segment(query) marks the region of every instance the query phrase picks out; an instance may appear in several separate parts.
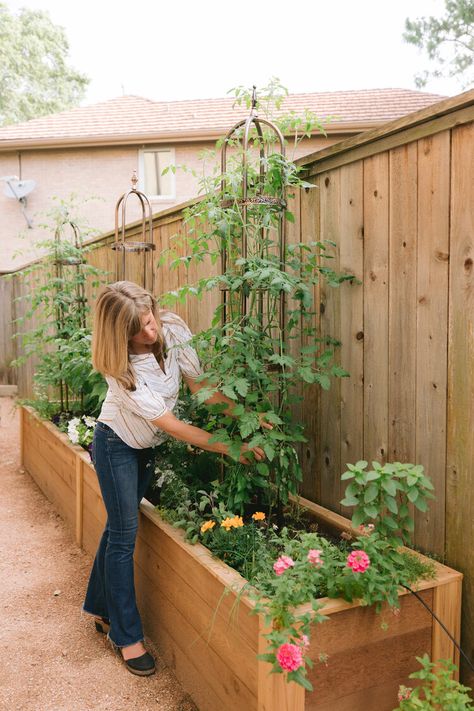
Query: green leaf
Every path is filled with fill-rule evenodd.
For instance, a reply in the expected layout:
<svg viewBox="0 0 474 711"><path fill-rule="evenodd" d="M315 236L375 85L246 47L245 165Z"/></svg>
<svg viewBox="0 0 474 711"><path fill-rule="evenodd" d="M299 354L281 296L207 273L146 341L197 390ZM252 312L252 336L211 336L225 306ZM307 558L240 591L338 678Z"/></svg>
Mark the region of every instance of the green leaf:
<svg viewBox="0 0 474 711"><path fill-rule="evenodd" d="M366 489L364 495L364 501L365 503L369 503L377 498L379 491L377 484L373 483L371 483Z"/></svg>
<svg viewBox="0 0 474 711"><path fill-rule="evenodd" d="M341 480L348 480L354 478L354 473L350 471L345 471L341 476Z"/></svg>
<svg viewBox="0 0 474 711"><path fill-rule="evenodd" d="M357 528L366 520L365 516L365 512L361 509L357 509L354 513L351 520L352 524L355 528Z"/></svg>
<svg viewBox="0 0 474 711"><path fill-rule="evenodd" d="M385 496L384 498L386 505L388 509L391 513L396 514L398 513L398 507L396 499L390 496Z"/></svg>
<svg viewBox="0 0 474 711"><path fill-rule="evenodd" d="M395 496L396 494L397 488L394 480L388 479L386 479L382 481L382 486L385 491L391 496Z"/></svg>
<svg viewBox="0 0 474 711"><path fill-rule="evenodd" d="M364 506L364 510L367 516L373 519L377 518L378 514L379 516L379 511L377 507L373 505L368 505L370 506Z"/></svg>
<svg viewBox="0 0 474 711"><path fill-rule="evenodd" d="M356 497L352 496L347 496L340 501L341 505L345 506L346 507L351 507L359 505L359 501Z"/></svg>
<svg viewBox="0 0 474 711"><path fill-rule="evenodd" d="M418 498L419 494L419 493L418 489L414 488L412 488L408 490L407 496L409 500L411 503L415 503Z"/></svg>

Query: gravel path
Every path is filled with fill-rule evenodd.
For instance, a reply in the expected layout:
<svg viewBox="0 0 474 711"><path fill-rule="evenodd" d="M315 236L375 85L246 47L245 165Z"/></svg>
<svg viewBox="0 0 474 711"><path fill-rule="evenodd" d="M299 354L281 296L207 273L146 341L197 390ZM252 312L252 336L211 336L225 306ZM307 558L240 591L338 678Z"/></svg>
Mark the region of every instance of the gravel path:
<svg viewBox="0 0 474 711"><path fill-rule="evenodd" d="M20 468L19 445L19 417L12 398L0 398L0 582L0 609L2 613L0 632L0 710L6 711L198 711L147 639L147 646L157 659L157 672L149 678L137 677L128 672L104 636L97 633L90 615L81 615L82 602L92 561L91 557L77 546L70 531L30 477Z"/></svg>

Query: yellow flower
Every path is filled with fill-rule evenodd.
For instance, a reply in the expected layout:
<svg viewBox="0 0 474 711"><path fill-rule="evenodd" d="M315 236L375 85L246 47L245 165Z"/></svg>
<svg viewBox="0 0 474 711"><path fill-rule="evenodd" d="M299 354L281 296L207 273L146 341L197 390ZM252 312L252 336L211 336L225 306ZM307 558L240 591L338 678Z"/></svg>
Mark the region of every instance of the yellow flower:
<svg viewBox="0 0 474 711"><path fill-rule="evenodd" d="M252 518L256 521L261 521L265 520L266 516L264 512L255 512L252 516Z"/></svg>
<svg viewBox="0 0 474 711"><path fill-rule="evenodd" d="M203 533L210 529L212 529L215 525L215 521L206 521L201 527L201 533Z"/></svg>
<svg viewBox="0 0 474 711"><path fill-rule="evenodd" d="M228 517L221 522L221 527L226 528L224 529L228 532L231 527L232 529L234 519L229 517Z"/></svg>
<svg viewBox="0 0 474 711"><path fill-rule="evenodd" d="M221 522L221 527L224 527L228 532L232 528L242 527L244 524L242 517L238 516L228 517Z"/></svg>

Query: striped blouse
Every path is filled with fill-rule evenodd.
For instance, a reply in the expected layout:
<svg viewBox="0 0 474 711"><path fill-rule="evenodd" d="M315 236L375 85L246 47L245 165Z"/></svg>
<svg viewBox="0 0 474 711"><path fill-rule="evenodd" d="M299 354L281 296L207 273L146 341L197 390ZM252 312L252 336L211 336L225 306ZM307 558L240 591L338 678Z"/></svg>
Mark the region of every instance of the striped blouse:
<svg viewBox="0 0 474 711"><path fill-rule="evenodd" d="M173 347L191 340L192 334L186 323L175 313L163 310L159 313L163 334L168 351L164 363L164 373L152 353L128 355L136 377L136 391L127 391L114 377L106 376L108 390L98 420L105 423L130 447L138 449L157 446L166 440L168 435L150 422L176 407L182 374L193 378L203 373L196 351L191 346Z"/></svg>

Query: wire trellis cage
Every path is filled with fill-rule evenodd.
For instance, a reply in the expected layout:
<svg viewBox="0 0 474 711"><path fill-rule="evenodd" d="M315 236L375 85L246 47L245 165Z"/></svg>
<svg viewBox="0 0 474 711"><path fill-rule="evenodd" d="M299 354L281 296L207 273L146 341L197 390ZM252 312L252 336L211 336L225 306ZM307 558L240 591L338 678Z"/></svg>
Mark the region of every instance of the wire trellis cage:
<svg viewBox="0 0 474 711"><path fill-rule="evenodd" d="M54 246L54 265L56 284L60 284L69 281L73 283L73 291L72 302L68 304L56 299L56 335L58 339L58 347L61 351L61 340L65 338L65 331L66 321L70 322L72 312L75 318L75 322L78 328L85 329L86 325L86 316L87 302L85 290L85 277L82 273L83 267L87 262L83 256L83 241L79 227L74 221L67 219L55 229ZM61 411L69 411L69 404L70 396L68 386L61 377L59 384L59 388L61 407ZM72 234L72 240L65 239L65 232L68 228ZM80 396L81 408L83 408L84 395L82 390ZM73 249L64 249L69 243Z"/></svg>
<svg viewBox="0 0 474 711"><path fill-rule="evenodd" d="M236 240L231 244L223 239L221 249L221 273L225 274L228 264L239 258L243 258L242 275L246 267L246 261L250 254L261 257L268 256L270 250L276 247L279 268L285 272L286 228L286 197L284 181L271 181L270 170L284 169L285 153L284 138L279 128L272 122L258 116L256 87L253 86L250 115L237 122L224 138L221 153L221 206L239 212L239 226ZM285 304L286 292L281 288L279 302L279 325L282 343L285 336ZM222 325L227 324L229 299L233 298L227 287L222 287ZM256 287L257 312L263 328L264 312L265 289ZM249 288L240 290L240 312L244 320L248 310ZM235 183L236 179L233 174L234 185L229 184L228 164L240 164L235 174L241 178L236 198ZM264 212L274 214L270 226L261 218ZM233 195L227 187L232 187Z"/></svg>
<svg viewBox="0 0 474 711"><path fill-rule="evenodd" d="M132 187L118 199L115 209L115 239L111 247L115 252L115 281L128 280L132 265L137 270L133 280L152 293L154 293L154 272L152 258L152 254L156 247L153 241L152 210L148 197L141 191L137 189L138 179L135 169L131 179ZM126 220L127 202L131 196L136 197L140 203L141 211L141 221L140 228L142 237L140 241L126 240ZM131 260L126 256L134 253L139 256L142 264L131 264Z"/></svg>

